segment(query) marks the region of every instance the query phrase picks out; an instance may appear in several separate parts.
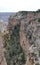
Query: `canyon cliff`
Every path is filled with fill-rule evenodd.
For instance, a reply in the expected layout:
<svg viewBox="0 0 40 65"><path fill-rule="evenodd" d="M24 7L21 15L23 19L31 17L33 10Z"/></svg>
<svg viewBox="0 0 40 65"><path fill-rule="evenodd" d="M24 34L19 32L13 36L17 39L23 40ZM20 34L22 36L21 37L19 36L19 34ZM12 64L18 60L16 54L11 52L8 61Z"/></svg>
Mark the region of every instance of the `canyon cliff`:
<svg viewBox="0 0 40 65"><path fill-rule="evenodd" d="M40 64L40 59L39 58L40 58L39 53L40 52L40 10L39 11L33 11L33 12L32 11L20 11L15 14L15 15L12 15L9 17L9 19L8 19L8 26L7 26L7 31L9 32L4 35L4 38L6 35L7 39L5 38L7 42L6 44L8 47L5 46L6 50L9 52L6 52L7 53L13 52L14 50L11 49L14 49L14 48L11 48L14 47L14 46L11 46L16 43L18 45L19 42L19 47L18 48L20 48L20 45L22 49L21 50L23 50L23 51L21 51L21 54L19 56L22 57L20 56L22 54L23 57L22 58L24 58L24 60L23 59L19 59L19 57L14 57L15 55L12 56L11 60L10 58L8 59L8 58L6 58L6 61L8 59L7 63L8 63L8 65L11 64L11 65L22 65L23 64L23 65L33 65L34 63L35 65L39 63ZM37 59L39 59L38 61L37 61L34 59L36 57ZM16 56L17 56L18 52L16 52L16 49L15 49L15 52L17 53ZM19 60L17 61L17 59L19 59ZM11 63L8 63L8 61ZM7 57L7 54L6 54ZM37 55L37 56L34 56ZM7 44L7 43L9 43ZM15 58L13 59L13 58ZM16 58L18 58L16 59ZM37 62L39 62L37 63ZM8 35L8 36L7 36ZM12 39L12 40L11 39ZM10 40L11 40L11 41ZM15 46L16 46L16 45ZM8 49L7 48L8 48ZM9 50L9 51L8 50ZM11 50L11 51L10 50ZM20 51L20 50L19 50ZM10 55L10 54L9 54ZM24 56L23 55L24 55ZM24 62L24 63L23 63Z"/></svg>

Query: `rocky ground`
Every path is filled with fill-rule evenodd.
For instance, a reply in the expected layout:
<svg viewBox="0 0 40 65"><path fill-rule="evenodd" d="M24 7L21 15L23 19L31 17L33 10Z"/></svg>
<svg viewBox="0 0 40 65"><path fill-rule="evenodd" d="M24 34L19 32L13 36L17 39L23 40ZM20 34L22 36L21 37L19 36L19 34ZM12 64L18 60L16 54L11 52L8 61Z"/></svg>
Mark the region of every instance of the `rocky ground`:
<svg viewBox="0 0 40 65"><path fill-rule="evenodd" d="M6 60L4 54L3 42L2 34L0 32L0 65L7 65Z"/></svg>

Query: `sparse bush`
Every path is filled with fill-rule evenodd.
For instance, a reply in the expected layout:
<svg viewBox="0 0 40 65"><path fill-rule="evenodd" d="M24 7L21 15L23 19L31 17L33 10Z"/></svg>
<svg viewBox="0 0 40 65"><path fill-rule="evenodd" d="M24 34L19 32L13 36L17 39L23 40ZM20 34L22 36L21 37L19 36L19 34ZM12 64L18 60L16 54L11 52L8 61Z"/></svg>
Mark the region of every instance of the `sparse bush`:
<svg viewBox="0 0 40 65"><path fill-rule="evenodd" d="M22 14L22 16L25 15L27 15L27 11L20 11L20 14Z"/></svg>
<svg viewBox="0 0 40 65"><path fill-rule="evenodd" d="M40 65L38 62L36 65Z"/></svg>
<svg viewBox="0 0 40 65"><path fill-rule="evenodd" d="M35 12L39 13L40 11L40 9L39 9Z"/></svg>
<svg viewBox="0 0 40 65"><path fill-rule="evenodd" d="M39 17L38 22L40 22L40 18Z"/></svg>
<svg viewBox="0 0 40 65"><path fill-rule="evenodd" d="M40 50L39 52L39 58L40 56Z"/></svg>

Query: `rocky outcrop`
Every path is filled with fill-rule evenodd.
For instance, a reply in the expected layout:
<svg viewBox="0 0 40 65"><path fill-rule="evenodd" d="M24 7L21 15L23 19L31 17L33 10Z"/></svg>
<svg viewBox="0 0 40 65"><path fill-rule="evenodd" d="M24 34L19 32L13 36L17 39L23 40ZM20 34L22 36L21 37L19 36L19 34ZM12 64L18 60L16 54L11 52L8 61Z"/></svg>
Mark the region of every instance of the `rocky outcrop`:
<svg viewBox="0 0 40 65"><path fill-rule="evenodd" d="M39 36L40 36L40 22L38 22L38 19L40 18L40 11L32 12L30 11L30 12L27 11L27 12L26 11L21 11L15 14L14 16L9 17L9 24L8 24L8 28L10 28L11 29L12 26L15 26L16 24L22 23L22 27L21 26L22 30L21 31L23 30L24 27L24 32L25 32L25 34L27 36L27 39L28 37L31 36L31 38L30 38L30 43L32 41L37 44L38 43L38 46L40 42L36 41L38 38L40 39ZM24 26L23 26L24 25ZM36 40L35 39L36 39ZM35 40L35 41L34 40ZM37 42L37 43L36 43Z"/></svg>
<svg viewBox="0 0 40 65"><path fill-rule="evenodd" d="M19 30L20 34L20 44L22 47L26 55L26 59L30 57L27 57L27 56L30 51L29 50L32 44L33 45L38 48L36 49L39 50L40 50L40 11L32 12L33 11L27 12L29 11L25 12L27 11L21 11L17 13L13 16L9 17L9 20L7 21L9 21L7 29L10 30L12 29L13 30L15 25L20 24L21 22L20 28L20 32ZM28 62L27 60L26 64L26 65L30 65L27 63Z"/></svg>

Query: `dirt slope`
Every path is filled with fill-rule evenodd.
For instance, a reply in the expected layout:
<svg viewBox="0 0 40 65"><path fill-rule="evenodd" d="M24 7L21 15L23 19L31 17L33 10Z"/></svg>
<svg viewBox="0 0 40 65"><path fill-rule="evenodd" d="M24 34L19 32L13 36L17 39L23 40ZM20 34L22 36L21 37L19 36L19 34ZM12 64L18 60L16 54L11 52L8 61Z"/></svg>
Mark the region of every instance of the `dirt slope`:
<svg viewBox="0 0 40 65"><path fill-rule="evenodd" d="M2 34L0 32L0 65L7 65L4 55L4 51L3 44Z"/></svg>

